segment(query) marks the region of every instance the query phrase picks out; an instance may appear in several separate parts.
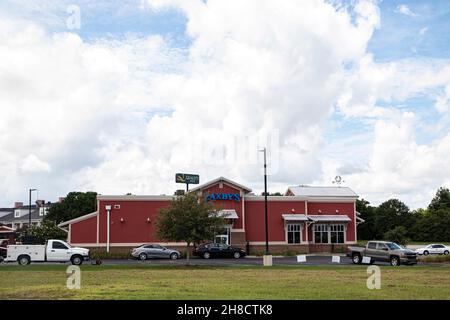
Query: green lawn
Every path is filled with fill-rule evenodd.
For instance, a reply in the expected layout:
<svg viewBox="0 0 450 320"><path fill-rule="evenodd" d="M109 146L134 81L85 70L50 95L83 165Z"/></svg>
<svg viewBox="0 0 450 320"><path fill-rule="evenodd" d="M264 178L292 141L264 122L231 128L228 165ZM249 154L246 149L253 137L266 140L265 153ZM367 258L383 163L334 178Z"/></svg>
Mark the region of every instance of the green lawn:
<svg viewBox="0 0 450 320"><path fill-rule="evenodd" d="M382 277L381 290L370 290L366 288L367 268L363 266L330 266L314 267L302 266L265 268L261 267L222 267L218 268L204 267L120 266L82 266L81 290L67 290L66 285L66 266L31 265L26 267L14 266L0 267L0 299L450 299L450 267L440 266L425 267L419 266L394 268L390 267L381 267Z"/></svg>

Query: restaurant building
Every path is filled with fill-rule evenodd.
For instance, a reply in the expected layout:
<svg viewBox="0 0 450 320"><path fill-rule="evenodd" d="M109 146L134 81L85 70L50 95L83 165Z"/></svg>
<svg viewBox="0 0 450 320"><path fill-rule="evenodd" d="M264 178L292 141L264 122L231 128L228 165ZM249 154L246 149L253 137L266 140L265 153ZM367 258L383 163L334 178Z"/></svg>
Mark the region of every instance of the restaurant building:
<svg viewBox="0 0 450 320"><path fill-rule="evenodd" d="M284 196L268 196L268 205L269 245L271 253L293 253L330 252L347 245L357 243L357 225L363 221L356 211L356 201L358 197L349 187L327 187L295 186L289 187ZM94 248L103 248L111 251L133 247L146 243L158 243L165 246L183 249L185 243L165 242L157 239L155 223L159 210L168 207L174 196L157 195L159 196L129 195L121 196L97 195L97 211L60 224L68 233L68 242L73 245ZM220 177L189 191L197 194L199 198L212 203L227 220L227 226L217 233L213 241L230 244L247 250L251 254L264 252L265 240L264 197L253 194L251 189L224 177Z"/></svg>

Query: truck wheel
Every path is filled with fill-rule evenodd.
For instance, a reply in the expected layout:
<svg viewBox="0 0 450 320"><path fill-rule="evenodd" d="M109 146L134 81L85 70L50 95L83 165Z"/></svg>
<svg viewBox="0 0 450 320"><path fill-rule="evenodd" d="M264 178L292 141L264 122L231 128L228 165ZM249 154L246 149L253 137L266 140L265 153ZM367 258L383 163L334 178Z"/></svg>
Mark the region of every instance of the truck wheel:
<svg viewBox="0 0 450 320"><path fill-rule="evenodd" d="M18 261L19 265L29 265L31 261L30 257L27 255L21 255L23 256L19 256Z"/></svg>
<svg viewBox="0 0 450 320"><path fill-rule="evenodd" d="M353 264L361 264L362 260L360 254L356 253L355 252L352 256L352 260Z"/></svg>
<svg viewBox="0 0 450 320"><path fill-rule="evenodd" d="M71 257L71 263L74 265L81 265L83 262L83 257L78 255L76 255Z"/></svg>
<svg viewBox="0 0 450 320"><path fill-rule="evenodd" d="M390 258L390 262L391 266L399 266L400 264L400 260L397 256L393 256Z"/></svg>

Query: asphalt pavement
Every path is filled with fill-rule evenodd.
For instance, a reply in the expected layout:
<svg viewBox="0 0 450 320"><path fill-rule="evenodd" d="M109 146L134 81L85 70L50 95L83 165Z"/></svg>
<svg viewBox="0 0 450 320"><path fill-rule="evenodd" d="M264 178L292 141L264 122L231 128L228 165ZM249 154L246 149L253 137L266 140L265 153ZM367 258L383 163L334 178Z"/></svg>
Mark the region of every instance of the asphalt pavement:
<svg viewBox="0 0 450 320"><path fill-rule="evenodd" d="M273 257L273 265L278 266L325 266L329 265L342 266L346 266L353 265L351 259L344 256L340 256L340 262L338 263L332 261L332 255L308 255L306 258L306 262L297 262L297 257ZM191 258L190 265L197 266L218 266L254 266L263 265L263 261L262 257L247 257L239 259L213 259ZM106 259L101 261L103 265L143 265L178 266L186 265L186 259L171 260L169 259L151 259L143 261L132 259ZM418 265L435 266L443 265L438 263L427 263L419 262ZM17 263L0 263L1 268L2 267L17 265ZM61 265L61 263L39 263L39 264L50 265ZM389 265L389 263L377 262L374 265ZM84 264L93 264L95 261L85 261ZM32 265L39 265L36 263L32 263Z"/></svg>

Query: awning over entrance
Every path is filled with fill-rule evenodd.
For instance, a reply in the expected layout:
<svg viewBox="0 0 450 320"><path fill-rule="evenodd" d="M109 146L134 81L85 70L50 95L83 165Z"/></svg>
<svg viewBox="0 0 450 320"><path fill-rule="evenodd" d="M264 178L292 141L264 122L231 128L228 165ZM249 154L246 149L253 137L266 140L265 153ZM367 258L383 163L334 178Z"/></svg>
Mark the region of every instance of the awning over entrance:
<svg viewBox="0 0 450 320"><path fill-rule="evenodd" d="M348 216L344 215L308 215L308 218L313 221L316 222L350 222L351 220Z"/></svg>
<svg viewBox="0 0 450 320"><path fill-rule="evenodd" d="M282 216L285 221L309 221L308 217L304 214L283 214Z"/></svg>
<svg viewBox="0 0 450 320"><path fill-rule="evenodd" d="M235 210L233 209L229 209L225 210L222 210L218 211L218 216L223 218L232 219L238 219L238 216Z"/></svg>

